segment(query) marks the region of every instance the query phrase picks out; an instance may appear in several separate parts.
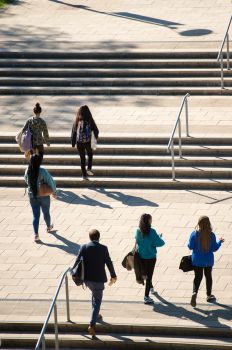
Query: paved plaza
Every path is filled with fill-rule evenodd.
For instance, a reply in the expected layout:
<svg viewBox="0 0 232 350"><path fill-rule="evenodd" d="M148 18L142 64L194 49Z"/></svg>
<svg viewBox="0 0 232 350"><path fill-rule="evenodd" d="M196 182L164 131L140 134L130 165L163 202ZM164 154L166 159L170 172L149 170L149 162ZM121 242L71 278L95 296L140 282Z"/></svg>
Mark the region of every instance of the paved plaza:
<svg viewBox="0 0 232 350"><path fill-rule="evenodd" d="M101 242L108 245L118 276L118 282L112 287L106 287L103 309L107 321L125 321L130 318L132 322L146 323L151 321L155 323L207 325L207 321L214 325L231 325L232 285L232 262L231 216L232 194L225 192L191 191L160 191L87 189L83 190L60 190L59 201L52 201L52 216L56 230L51 234L47 234L43 224L40 230L42 244L38 245L33 242L30 207L23 189L11 189L1 188L0 193L1 219L0 242L0 296L3 300L0 304L0 319L7 320L16 319L41 320L47 312L49 301L53 296L60 274L73 263L80 245L87 241L89 228L98 228L101 233ZM188 306L192 290L192 273L184 274L178 267L181 257L189 252L186 246L190 234L196 224L198 217L206 213L211 219L216 235L225 237L225 243L216 255L216 265L214 271L214 291L220 305L208 307L205 300L205 283L203 283L199 296L199 308L195 311ZM140 215L145 212L153 214L153 226L163 235L166 242L165 247L158 250L158 261L154 276L154 286L157 292L155 311L143 305L143 287L136 284L134 274L123 269L121 263L124 256L132 249L134 242L133 237ZM90 306L88 301L90 292L75 287L70 279L70 297L73 301L74 320L88 320ZM64 287L60 297L64 299ZM61 313L64 306L60 303Z"/></svg>
<svg viewBox="0 0 232 350"><path fill-rule="evenodd" d="M46 233L45 224L41 225L40 234L43 244L35 244L33 240L31 208L23 189L0 188L0 321L40 321L44 319L62 272L73 263L80 245L87 241L90 228L100 229L102 243L108 245L118 276L118 282L112 287L106 286L103 313L106 322L127 322L141 324L156 324L231 327L232 293L232 222L231 218L232 192L192 191L83 189L60 189L58 201L52 200L52 217L56 229L50 234ZM0 12L1 21L0 36L0 52L6 50L20 51L67 50L131 51L174 50L218 50L232 9L231 0L136 0L132 1L120 0L115 2L82 0L24 0ZM85 97L29 96L0 96L0 134L18 131L32 112L35 102L40 102L43 108L43 115L52 134L59 132L69 133L77 106L85 103L90 106L101 133L139 133L170 136L182 97L149 97L89 96ZM205 299L205 282L201 285L198 308L193 310L189 305L192 288L193 273L184 274L178 268L181 257L188 254L187 241L200 215L209 215L217 236L225 238L225 242L216 256L213 293L218 297L218 305L208 305ZM143 304L144 288L136 283L133 272L126 272L121 265L122 258L133 248L133 238L140 216L144 211L152 214L154 227L162 234L167 244L158 251L158 261L154 275L154 285L156 292L154 309ZM190 136L205 136L230 137L232 130L231 97L189 97ZM70 279L70 296L72 304L72 320L77 322L89 320L90 305L88 291L75 287ZM58 307L61 320L65 320L64 288L62 289Z"/></svg>

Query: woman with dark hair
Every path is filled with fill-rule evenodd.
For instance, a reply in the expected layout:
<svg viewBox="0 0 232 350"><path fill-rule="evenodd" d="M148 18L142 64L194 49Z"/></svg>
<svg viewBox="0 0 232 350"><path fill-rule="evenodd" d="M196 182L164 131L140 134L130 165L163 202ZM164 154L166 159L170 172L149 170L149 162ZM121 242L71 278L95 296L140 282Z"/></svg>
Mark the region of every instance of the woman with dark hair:
<svg viewBox="0 0 232 350"><path fill-rule="evenodd" d="M135 235L136 245L136 249L138 253L141 260L143 269L143 273L146 277L145 293L144 300L144 304L151 304L154 302L152 298L148 297L150 292L154 295L154 290L152 282L152 279L156 262L157 251L157 247L162 247L165 243L161 237L163 235L158 235L155 229L151 227L152 221L152 216L149 214L143 214L140 219L139 227L136 231Z"/></svg>
<svg viewBox="0 0 232 350"><path fill-rule="evenodd" d="M92 171L93 151L91 145L91 140L94 136L96 140L98 139L99 131L93 118L88 106L85 105L80 107L77 113L76 118L73 125L71 137L72 147L76 146L80 156L81 164L82 176L84 180L88 180L88 175L90 176L94 175ZM87 172L86 169L86 161L85 157L86 151L88 156L88 161Z"/></svg>
<svg viewBox="0 0 232 350"><path fill-rule="evenodd" d="M42 112L42 109L39 103L36 103L36 104L33 110L34 114L34 116L28 119L23 128L23 132L29 128L33 136L32 137L32 149L30 153L33 154L38 154L42 157L43 157L44 151L44 143L46 143L48 147L49 145L50 147L49 135L47 125L44 119L43 120L40 116Z"/></svg>
<svg viewBox="0 0 232 350"><path fill-rule="evenodd" d="M50 215L50 195L39 196L39 189L42 184L47 184L52 191L54 198L57 198L56 193L56 186L55 182L52 177L47 170L41 167L42 157L36 154L31 156L29 165L25 172L25 181L28 186L28 191L29 199L33 214L33 225L35 238L35 242L38 242L40 240L39 235L39 227L40 211L42 210L45 222L47 226L47 232L51 232L53 228Z"/></svg>
<svg viewBox="0 0 232 350"><path fill-rule="evenodd" d="M211 302L216 300L215 296L212 293L212 270L214 263L214 254L221 246L224 241L223 237L217 242L215 234L213 232L211 224L209 219L206 215L199 218L198 224L196 228L192 233L189 240L188 247L192 251L192 264L194 268L195 277L193 283L193 292L191 300L191 306L196 308L196 303L198 291L203 277L203 273L204 273L206 280L207 298L207 302Z"/></svg>

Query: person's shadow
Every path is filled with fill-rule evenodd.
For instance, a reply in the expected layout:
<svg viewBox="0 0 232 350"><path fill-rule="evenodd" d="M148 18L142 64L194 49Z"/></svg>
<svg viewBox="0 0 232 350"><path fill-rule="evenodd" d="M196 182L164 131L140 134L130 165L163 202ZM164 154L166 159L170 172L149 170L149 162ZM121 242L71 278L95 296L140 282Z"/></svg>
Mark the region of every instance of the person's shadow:
<svg viewBox="0 0 232 350"><path fill-rule="evenodd" d="M112 209L112 207L110 205L102 203L98 201L83 194L80 196L71 191L63 190L59 190L58 193L58 200L59 200L66 203L73 204L91 206L98 206L102 208L108 209Z"/></svg>
<svg viewBox="0 0 232 350"><path fill-rule="evenodd" d="M160 206L158 204L143 198L122 193L123 192L117 191L107 190L103 188L91 188L91 190L105 195L108 197L121 202L121 203L126 205L129 206L143 206L156 207Z"/></svg>
<svg viewBox="0 0 232 350"><path fill-rule="evenodd" d="M158 304L155 303L153 307L154 312L164 314L171 317L176 317L180 319L186 320L190 320L194 322L202 325L208 328L217 328L232 329L227 325L222 323L221 320L226 320L230 321L232 313L232 308L223 304L215 303L212 305L217 305L221 308L216 310L212 309L205 310L199 307L193 309L197 312L190 311L182 306L176 305L168 301L161 296L157 292L154 294L160 303ZM230 338L228 338L228 342L232 342Z"/></svg>
<svg viewBox="0 0 232 350"><path fill-rule="evenodd" d="M41 241L40 240L40 244L45 246L59 249L65 252L65 253L77 256L78 253L80 248L80 245L76 243L71 241L66 238L59 235L56 230L52 231L49 233L64 244L56 244L48 243Z"/></svg>

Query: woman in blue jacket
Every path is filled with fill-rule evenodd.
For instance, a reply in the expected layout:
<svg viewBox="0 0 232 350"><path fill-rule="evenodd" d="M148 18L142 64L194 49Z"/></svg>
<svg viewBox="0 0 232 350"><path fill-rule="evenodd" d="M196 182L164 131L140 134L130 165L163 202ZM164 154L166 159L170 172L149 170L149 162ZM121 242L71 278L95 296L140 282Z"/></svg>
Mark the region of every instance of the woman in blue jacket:
<svg viewBox="0 0 232 350"><path fill-rule="evenodd" d="M143 268L143 272L146 277L145 291L144 302L146 304L151 304L154 302L152 298L148 297L150 292L154 294L153 284L152 283L152 279L156 262L157 251L157 247L162 247L165 243L161 237L163 235L158 235L155 229L151 228L152 218L150 214L143 214L140 219L139 227L136 231L135 235L136 245L137 251L141 260Z"/></svg>
<svg viewBox="0 0 232 350"><path fill-rule="evenodd" d="M40 213L42 209L45 222L47 226L47 232L49 232L54 228L51 221L50 210L50 196L38 196L38 190L40 183L44 183L48 185L52 189L54 198L57 198L56 191L56 184L52 177L47 170L41 167L42 157L36 154L31 156L29 165L25 172L25 181L28 186L28 193L29 199L33 214L33 224L35 239L34 237L35 242L40 242L39 233L39 225Z"/></svg>
<svg viewBox="0 0 232 350"><path fill-rule="evenodd" d="M212 293L212 268L214 264L214 254L221 246L224 241L225 240L221 238L218 242L215 235L212 231L212 227L209 219L206 215L199 218L197 227L195 231L193 231L190 237L188 247L192 252L192 263L194 267L195 276L193 284L193 294L191 300L191 305L196 308L196 303L198 291L203 277L203 273L204 273L206 280L207 298L207 302L211 302L216 300L215 296Z"/></svg>

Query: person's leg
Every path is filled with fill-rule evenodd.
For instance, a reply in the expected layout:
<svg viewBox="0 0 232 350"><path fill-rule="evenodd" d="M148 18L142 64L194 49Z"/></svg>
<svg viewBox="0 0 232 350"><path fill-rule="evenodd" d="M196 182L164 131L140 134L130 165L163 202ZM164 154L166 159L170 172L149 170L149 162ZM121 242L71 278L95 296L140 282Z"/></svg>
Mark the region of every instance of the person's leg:
<svg viewBox="0 0 232 350"><path fill-rule="evenodd" d="M35 153L41 156L42 161L43 160L44 152L44 146L42 145L38 145L36 146L35 147Z"/></svg>
<svg viewBox="0 0 232 350"><path fill-rule="evenodd" d="M37 198L30 198L30 204L32 209L33 215L33 224L34 232L35 236L38 236L39 232L39 228L40 210L40 204Z"/></svg>
<svg viewBox="0 0 232 350"><path fill-rule="evenodd" d="M85 149L85 148L84 144L81 143L77 143L77 149L79 153L80 157L81 164L82 176L85 177L87 176L86 167Z"/></svg>
<svg viewBox="0 0 232 350"><path fill-rule="evenodd" d="M47 226L47 228L49 228L51 227L51 223L50 208L50 196L45 196L43 197L39 197L39 199L45 222Z"/></svg>
<svg viewBox="0 0 232 350"><path fill-rule="evenodd" d="M205 267L204 269L204 273L206 280L206 285L207 295L208 297L212 295L212 283L213 285L212 276L212 267Z"/></svg>
<svg viewBox="0 0 232 350"><path fill-rule="evenodd" d="M156 263L156 259L147 259L147 275L145 291L145 296L148 297L150 292L150 290L153 286L152 285L152 279L154 271L155 263Z"/></svg>
<svg viewBox="0 0 232 350"><path fill-rule="evenodd" d="M193 292L191 300L191 302L190 302L192 307L196 307L197 294L203 277L203 268L201 267L194 267L195 279L194 277L193 286Z"/></svg>
<svg viewBox="0 0 232 350"><path fill-rule="evenodd" d="M88 170L91 170L92 169L93 153L91 146L91 142L89 142L85 144L86 152L87 150L88 160Z"/></svg>
<svg viewBox="0 0 232 350"><path fill-rule="evenodd" d="M101 305L103 294L104 287L104 283L92 282L86 281L85 283L87 287L91 290L92 294L92 314L90 324L91 327L95 327L99 313Z"/></svg>

